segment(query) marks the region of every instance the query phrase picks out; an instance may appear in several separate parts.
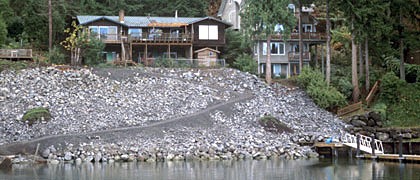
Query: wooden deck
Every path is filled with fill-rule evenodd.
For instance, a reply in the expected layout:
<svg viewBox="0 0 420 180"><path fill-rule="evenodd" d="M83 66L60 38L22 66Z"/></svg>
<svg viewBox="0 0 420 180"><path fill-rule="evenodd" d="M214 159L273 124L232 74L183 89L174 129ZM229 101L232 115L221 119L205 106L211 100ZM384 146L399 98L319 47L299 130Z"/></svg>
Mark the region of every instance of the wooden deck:
<svg viewBox="0 0 420 180"><path fill-rule="evenodd" d="M32 59L32 49L0 49L0 59Z"/></svg>

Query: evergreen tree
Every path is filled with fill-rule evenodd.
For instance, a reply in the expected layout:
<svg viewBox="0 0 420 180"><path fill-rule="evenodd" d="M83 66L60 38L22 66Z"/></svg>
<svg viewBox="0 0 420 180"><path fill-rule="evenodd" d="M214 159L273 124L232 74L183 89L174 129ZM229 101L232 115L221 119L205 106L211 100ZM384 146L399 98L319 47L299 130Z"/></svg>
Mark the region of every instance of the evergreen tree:
<svg viewBox="0 0 420 180"><path fill-rule="evenodd" d="M245 32L249 35L255 40L265 39L267 44L266 73L265 77L268 84L271 84L271 42L272 36L275 32L275 26L279 24L283 25L283 37L287 37L287 34L290 33L292 28L295 27L295 20L294 15L287 8L289 1L287 0L275 0L277 1L269 0L247 0L245 6L246 7L242 16L243 23L245 28Z"/></svg>

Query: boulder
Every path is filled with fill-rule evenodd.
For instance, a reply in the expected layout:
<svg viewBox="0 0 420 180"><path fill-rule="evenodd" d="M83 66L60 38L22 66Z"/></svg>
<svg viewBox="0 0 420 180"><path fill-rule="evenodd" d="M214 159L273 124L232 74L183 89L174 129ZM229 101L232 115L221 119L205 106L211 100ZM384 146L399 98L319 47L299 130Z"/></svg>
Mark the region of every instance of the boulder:
<svg viewBox="0 0 420 180"><path fill-rule="evenodd" d="M360 120L356 120L354 118L351 122L352 125L356 127L363 127L367 125L364 121Z"/></svg>

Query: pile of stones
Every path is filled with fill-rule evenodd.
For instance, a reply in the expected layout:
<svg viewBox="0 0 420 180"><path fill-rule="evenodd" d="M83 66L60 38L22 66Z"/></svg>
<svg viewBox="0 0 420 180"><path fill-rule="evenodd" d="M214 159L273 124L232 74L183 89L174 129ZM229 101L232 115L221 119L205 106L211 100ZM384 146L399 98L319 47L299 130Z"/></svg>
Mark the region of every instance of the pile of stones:
<svg viewBox="0 0 420 180"><path fill-rule="evenodd" d="M185 126L180 121L176 127L166 127L161 130L164 135L155 137L141 132L116 139L110 142L100 137L84 142L57 147L51 146L42 150L42 156L52 161L98 162L115 161L149 161L203 159L261 159L280 157L292 159L314 157L318 156L310 147L299 145L322 141L331 136L338 137L345 133L345 129L349 126L332 114L317 107L309 97L300 88L290 88L279 85L275 88L268 86L255 76L232 69L220 69L214 70L190 69L131 68L126 70L116 69L86 69L62 71L53 67L29 69L18 72L1 72L0 77L0 144L29 140L40 137L59 134L76 134L136 126L145 127L155 122L162 122L201 111L218 104L248 95L254 98L236 103L229 112L209 111L211 123L191 127ZM27 109L40 106L48 108L52 115L51 121L35 123L31 126L20 120ZM268 115L273 116L296 132L278 134L267 132L258 123L258 119Z"/></svg>

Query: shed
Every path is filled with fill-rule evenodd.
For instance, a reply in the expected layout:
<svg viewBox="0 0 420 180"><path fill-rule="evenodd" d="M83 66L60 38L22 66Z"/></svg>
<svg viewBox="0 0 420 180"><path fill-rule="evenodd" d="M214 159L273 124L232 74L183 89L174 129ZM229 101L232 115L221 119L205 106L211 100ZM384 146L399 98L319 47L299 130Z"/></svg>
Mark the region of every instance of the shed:
<svg viewBox="0 0 420 180"><path fill-rule="evenodd" d="M217 60L220 53L221 52L214 49L206 47L195 51L194 53L197 54L197 59L199 59L199 65L201 66L205 66L207 67L216 65Z"/></svg>

